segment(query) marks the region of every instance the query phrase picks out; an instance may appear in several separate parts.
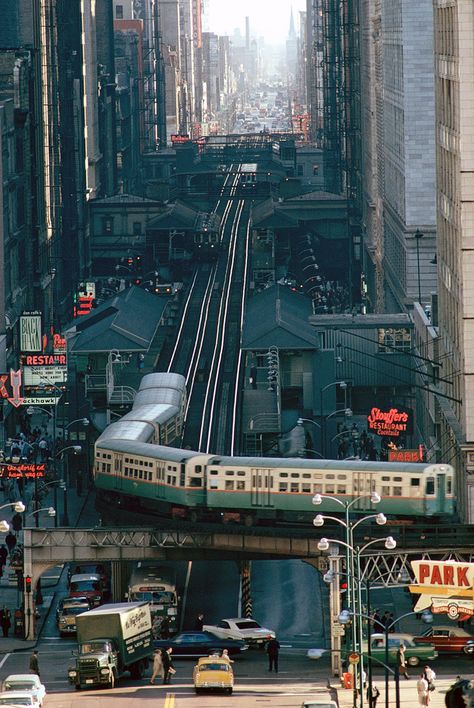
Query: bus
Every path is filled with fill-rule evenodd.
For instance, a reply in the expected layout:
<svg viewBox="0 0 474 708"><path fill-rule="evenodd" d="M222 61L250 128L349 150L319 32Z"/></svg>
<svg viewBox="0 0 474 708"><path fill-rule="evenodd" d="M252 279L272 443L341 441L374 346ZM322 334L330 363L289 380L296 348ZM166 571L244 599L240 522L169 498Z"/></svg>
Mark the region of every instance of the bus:
<svg viewBox="0 0 474 708"><path fill-rule="evenodd" d="M170 635L178 632L178 598L176 590L176 572L171 566L160 566L139 562L132 572L129 580L127 598L129 602L149 602L153 622L156 626L156 619L160 623L166 617L168 621Z"/></svg>

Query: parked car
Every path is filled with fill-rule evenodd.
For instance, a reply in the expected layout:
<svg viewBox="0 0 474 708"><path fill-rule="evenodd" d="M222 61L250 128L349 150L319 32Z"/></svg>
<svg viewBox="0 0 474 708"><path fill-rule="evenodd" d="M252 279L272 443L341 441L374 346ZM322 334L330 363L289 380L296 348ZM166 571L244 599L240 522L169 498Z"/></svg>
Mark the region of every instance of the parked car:
<svg viewBox="0 0 474 708"><path fill-rule="evenodd" d="M242 640L225 639L207 631L192 631L180 633L171 639L153 641L154 648L173 648L173 656L193 657L206 656L215 651L221 652L224 648L228 650L229 655L235 655L247 649L247 645Z"/></svg>
<svg viewBox="0 0 474 708"><path fill-rule="evenodd" d="M253 618L228 618L222 620L216 625L204 625L202 630L208 631L219 637L233 639L239 639L252 646L258 645L263 647L270 639L275 638L275 632L258 624Z"/></svg>
<svg viewBox="0 0 474 708"><path fill-rule="evenodd" d="M46 694L46 690L39 677L33 674L10 674L2 683L2 692L8 692L13 691L18 692L29 691L36 699L37 705L42 706Z"/></svg>
<svg viewBox="0 0 474 708"><path fill-rule="evenodd" d="M405 660L409 666L417 666L422 662L432 661L438 657L438 653L433 644L429 643L423 644L417 644L413 635L402 633L390 633L388 636L388 659L390 664L396 663L397 652L402 642L405 647ZM371 653L373 658L381 662L385 662L385 634L379 633L375 633L371 635ZM365 642L363 648L365 655L368 649L367 641Z"/></svg>
<svg viewBox="0 0 474 708"><path fill-rule="evenodd" d="M194 667L193 676L193 680L196 694L211 690L221 690L229 694L232 694L234 683L234 676L231 664L228 659L218 656L210 656L198 659L198 664Z"/></svg>
<svg viewBox="0 0 474 708"><path fill-rule="evenodd" d="M452 653L457 654L461 653L470 654L474 654L474 636L465 630L456 626L450 625L444 625L436 627L430 627L420 636L414 637L415 642L419 644L432 644L439 653Z"/></svg>
<svg viewBox="0 0 474 708"><path fill-rule="evenodd" d="M7 707L16 706L31 706L34 708L38 708L39 704L34 694L28 691L12 691L0 692L0 706L9 706Z"/></svg>

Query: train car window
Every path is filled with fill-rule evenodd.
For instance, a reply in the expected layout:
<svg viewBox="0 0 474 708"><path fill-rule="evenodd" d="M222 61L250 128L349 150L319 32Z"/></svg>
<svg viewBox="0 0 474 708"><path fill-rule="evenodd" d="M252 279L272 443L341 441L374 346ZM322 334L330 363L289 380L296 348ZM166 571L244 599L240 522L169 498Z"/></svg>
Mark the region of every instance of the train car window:
<svg viewBox="0 0 474 708"><path fill-rule="evenodd" d="M234 489L234 480L225 480L225 490L228 491L233 491Z"/></svg>
<svg viewBox="0 0 474 708"><path fill-rule="evenodd" d="M390 481L390 477L384 476L381 477L382 481Z"/></svg>
<svg viewBox="0 0 474 708"><path fill-rule="evenodd" d="M200 478L191 478L190 481L190 487L201 487L202 485L202 479Z"/></svg>
<svg viewBox="0 0 474 708"><path fill-rule="evenodd" d="M128 463L129 462L129 458L127 457L124 458L125 463Z"/></svg>
<svg viewBox="0 0 474 708"><path fill-rule="evenodd" d="M322 473L313 473L313 479L323 479L323 477Z"/></svg>
<svg viewBox="0 0 474 708"><path fill-rule="evenodd" d="M311 485L307 483L302 483L302 492L305 493L310 493L311 491Z"/></svg>
<svg viewBox="0 0 474 708"><path fill-rule="evenodd" d="M299 492L299 483L295 482L292 482L290 486L290 491L293 493Z"/></svg>
<svg viewBox="0 0 474 708"><path fill-rule="evenodd" d="M115 472L119 471L120 467L119 460L117 459L115 459L114 464L114 470Z"/></svg>
<svg viewBox="0 0 474 708"><path fill-rule="evenodd" d="M403 482L403 478L401 477L395 477L394 476L393 481L398 482Z"/></svg>
<svg viewBox="0 0 474 708"><path fill-rule="evenodd" d="M212 475L218 475L218 470L210 470L209 474Z"/></svg>
<svg viewBox="0 0 474 708"><path fill-rule="evenodd" d="M232 470L226 470L225 473L226 476L232 476L234 475L234 471Z"/></svg>
<svg viewBox="0 0 474 708"><path fill-rule="evenodd" d="M237 480L236 485L237 490L245 490L245 482L242 480Z"/></svg>
<svg viewBox="0 0 474 708"><path fill-rule="evenodd" d="M410 481L410 485L413 487L419 487L420 485L420 478L411 478Z"/></svg>
<svg viewBox="0 0 474 708"><path fill-rule="evenodd" d="M346 493L346 485L337 484L337 493L345 495Z"/></svg>
<svg viewBox="0 0 474 708"><path fill-rule="evenodd" d="M382 496L390 496L390 486L386 485L382 486Z"/></svg>
<svg viewBox="0 0 474 708"><path fill-rule="evenodd" d="M138 477L139 479L143 479L143 470L139 470L138 473Z"/></svg>
<svg viewBox="0 0 474 708"><path fill-rule="evenodd" d="M333 474L327 474L326 477L328 479L335 479L335 475Z"/></svg>
<svg viewBox="0 0 474 708"><path fill-rule="evenodd" d="M288 486L287 482L280 482L279 485L279 491L282 492L287 492L288 488Z"/></svg>
<svg viewBox="0 0 474 708"><path fill-rule="evenodd" d="M195 465L195 473L201 473L202 471L202 466L200 465Z"/></svg>
<svg viewBox="0 0 474 708"><path fill-rule="evenodd" d="M237 475L240 476L245 476L246 474L246 472L244 471L237 471Z"/></svg>
<svg viewBox="0 0 474 708"><path fill-rule="evenodd" d="M340 480L346 480L347 478L348 477L344 474L339 474L338 476L337 474L337 479Z"/></svg>
<svg viewBox="0 0 474 708"><path fill-rule="evenodd" d="M300 476L299 473L291 473L291 478L294 478L299 479Z"/></svg>
<svg viewBox="0 0 474 708"><path fill-rule="evenodd" d="M138 478L138 470L136 469L134 469L134 478Z"/></svg>
<svg viewBox="0 0 474 708"><path fill-rule="evenodd" d="M312 475L305 473L303 474L302 475L303 479L310 479Z"/></svg>
<svg viewBox="0 0 474 708"><path fill-rule="evenodd" d="M325 488L325 492L328 494L333 494L335 493L335 489L333 484L326 484Z"/></svg>
<svg viewBox="0 0 474 708"><path fill-rule="evenodd" d="M402 487L400 486L394 486L393 489L393 496L402 496Z"/></svg>
<svg viewBox="0 0 474 708"><path fill-rule="evenodd" d="M323 485L318 483L317 484L313 484L313 492L314 494L323 492Z"/></svg>
<svg viewBox="0 0 474 708"><path fill-rule="evenodd" d="M426 481L426 487L425 492L426 490L426 495L434 495L435 493L435 481L434 477L428 477Z"/></svg>
<svg viewBox="0 0 474 708"><path fill-rule="evenodd" d="M210 480L210 485L209 483L210 489L217 489L218 487L218 481L217 479L214 479Z"/></svg>
<svg viewBox="0 0 474 708"><path fill-rule="evenodd" d="M447 495L451 495L452 493L452 479L451 477L447 477L446 480L446 493Z"/></svg>
<svg viewBox="0 0 474 708"><path fill-rule="evenodd" d="M288 473L280 473L280 478L288 478Z"/></svg>

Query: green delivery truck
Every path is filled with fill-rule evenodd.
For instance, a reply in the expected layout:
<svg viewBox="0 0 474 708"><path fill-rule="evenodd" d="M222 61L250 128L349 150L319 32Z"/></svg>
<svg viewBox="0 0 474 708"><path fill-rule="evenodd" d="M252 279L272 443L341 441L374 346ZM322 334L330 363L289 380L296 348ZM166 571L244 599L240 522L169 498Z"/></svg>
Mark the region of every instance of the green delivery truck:
<svg viewBox="0 0 474 708"><path fill-rule="evenodd" d="M119 676L128 670L134 679L141 679L153 650L152 645L151 616L149 603L124 603L104 605L79 615L76 624L77 630L78 650L74 667L70 667L68 671L69 682L77 689L103 687L113 688Z"/></svg>

